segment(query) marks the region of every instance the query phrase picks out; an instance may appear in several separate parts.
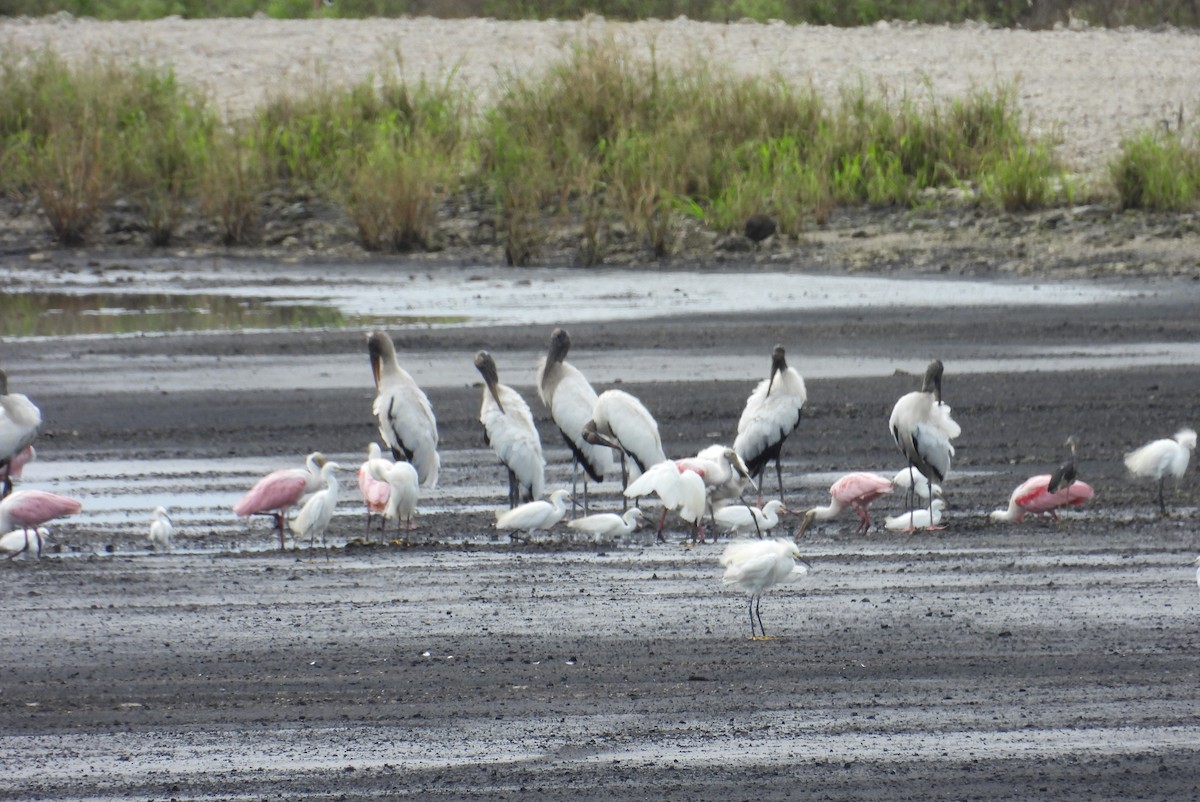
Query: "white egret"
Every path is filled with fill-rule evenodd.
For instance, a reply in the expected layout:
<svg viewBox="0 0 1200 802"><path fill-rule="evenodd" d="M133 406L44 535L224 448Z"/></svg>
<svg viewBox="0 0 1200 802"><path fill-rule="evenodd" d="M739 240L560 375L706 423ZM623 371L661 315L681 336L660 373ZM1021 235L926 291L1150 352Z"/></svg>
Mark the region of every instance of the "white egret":
<svg viewBox="0 0 1200 802"><path fill-rule="evenodd" d="M320 535L322 544L328 559L328 550L326 544L326 532L333 518L338 499L339 485L335 472L341 468L337 462L327 461L320 468L320 477L326 487L312 495L304 504L297 515L290 523L290 527L297 541L299 537L308 536L310 550L313 546L316 536Z"/></svg>
<svg viewBox="0 0 1200 802"><path fill-rule="evenodd" d="M32 529L14 529L0 537L0 554L7 554L10 561L22 553L32 554L36 559L40 559L44 544L51 534L47 527L37 527Z"/></svg>
<svg viewBox="0 0 1200 802"><path fill-rule="evenodd" d="M787 365L783 345L775 345L769 377L758 384L749 397L739 420L734 448L744 461L752 478L761 486L761 478L769 462L774 461L781 500L784 500L780 461L783 444L800 422L807 397L805 382L797 371Z"/></svg>
<svg viewBox="0 0 1200 802"><path fill-rule="evenodd" d="M624 538L633 533L643 515L642 511L636 507L628 509L623 515L612 513L600 513L569 521L567 525L570 529L593 536L597 540L606 539Z"/></svg>
<svg viewBox="0 0 1200 802"><path fill-rule="evenodd" d="M419 495L419 479L416 469L408 462L387 463L385 459L370 465L374 478L386 483L389 490L388 499L382 512L385 521L395 521L398 528L402 525L411 530L415 528L413 520Z"/></svg>
<svg viewBox="0 0 1200 802"><path fill-rule="evenodd" d="M563 489L557 489L550 494L549 501L539 500L526 503L497 515L496 529L509 531L512 539L517 539L516 532L522 532L531 537L536 531L551 528L561 521L567 512L566 503L570 496L569 492Z"/></svg>
<svg viewBox="0 0 1200 802"><path fill-rule="evenodd" d="M950 442L961 433L960 427L950 416L951 409L942 400L943 365L938 359L928 365L921 389L902 396L895 404L889 420L889 429L898 447L908 460L910 472L915 468L931 482L944 482L955 450ZM929 519L933 520L932 499L929 508ZM910 502L909 509L911 514L914 505Z"/></svg>
<svg viewBox="0 0 1200 802"><path fill-rule="evenodd" d="M496 364L488 351L478 351L473 362L486 383L483 390L480 418L488 443L507 470L509 485L509 504L511 509L523 501L538 499L544 494L545 463L539 434L528 406L517 391L499 382Z"/></svg>
<svg viewBox="0 0 1200 802"><path fill-rule="evenodd" d="M830 521L848 507L854 508L860 520L857 534L865 534L870 529L870 518L867 506L883 495L891 493L894 486L892 481L873 473L863 472L852 472L837 479L830 487L830 505L812 508L805 513L800 529L796 536L802 535L814 521Z"/></svg>
<svg viewBox="0 0 1200 802"><path fill-rule="evenodd" d="M326 460L321 452L312 452L306 458L306 467L302 469L283 469L275 471L262 478L234 505L233 510L239 517L254 515L268 515L274 519L281 550L285 548L285 535L284 526L288 510L299 504L306 495L315 492L324 485L319 470Z"/></svg>
<svg viewBox="0 0 1200 802"><path fill-rule="evenodd" d="M153 512L152 519L147 537L153 549L168 552L172 550L174 531L173 523L166 508L158 505Z"/></svg>
<svg viewBox="0 0 1200 802"><path fill-rule="evenodd" d="M919 528L934 529L939 528L942 518L942 512L945 508L945 502L939 498L934 498L927 509L914 510L895 516L885 517L885 529L892 531L912 531Z"/></svg>
<svg viewBox="0 0 1200 802"><path fill-rule="evenodd" d="M1125 455L1124 462L1129 472L1137 478L1152 479L1158 481L1158 497L1161 515L1166 515L1166 510L1163 491L1165 479L1168 475L1178 479L1182 478L1190 460L1191 452L1196 449L1197 437L1196 431L1187 427L1178 431L1172 439L1162 439L1154 441Z"/></svg>
<svg viewBox="0 0 1200 802"><path fill-rule="evenodd" d="M598 395L581 372L565 360L571 344L569 335L564 329L556 328L552 333L548 353L539 360L537 375L538 393L572 454L572 488L573 508L579 467L583 467L583 507L586 516L588 509L588 479L599 482L614 469L612 449L590 442L583 437L583 428L592 417Z"/></svg>
<svg viewBox="0 0 1200 802"><path fill-rule="evenodd" d="M398 363L393 341L385 332L375 331L368 335L368 351L377 392L371 409L377 420L380 436L396 460L408 460L417 469L422 487L431 488L436 487L440 466L440 457L437 450L439 440L436 420L428 398L412 378Z"/></svg>
<svg viewBox="0 0 1200 802"><path fill-rule="evenodd" d="M42 422L42 416L39 408L24 395L19 393L8 393L8 375L0 369L0 477L2 481L0 488L0 497L7 496L12 490L11 474L19 473L19 465L16 469L9 466L17 460L22 460L22 465L29 457L21 457L35 439Z"/></svg>
<svg viewBox="0 0 1200 802"><path fill-rule="evenodd" d="M731 503L715 510L713 514L716 526L722 531L731 532L740 536L756 535L760 536L777 526L780 521L780 514L788 512L782 501L776 499L767 502L761 509L738 503Z"/></svg>
<svg viewBox="0 0 1200 802"><path fill-rule="evenodd" d="M809 566L800 556L799 549L795 542L786 538L775 538L760 540L738 540L728 545L718 562L726 569L722 579L723 584L736 586L749 594L749 609L751 628L751 639L767 639L760 612L761 596L767 589L792 576L793 572L804 574L808 572ZM756 636L755 623L757 617L758 631L762 636Z"/></svg>

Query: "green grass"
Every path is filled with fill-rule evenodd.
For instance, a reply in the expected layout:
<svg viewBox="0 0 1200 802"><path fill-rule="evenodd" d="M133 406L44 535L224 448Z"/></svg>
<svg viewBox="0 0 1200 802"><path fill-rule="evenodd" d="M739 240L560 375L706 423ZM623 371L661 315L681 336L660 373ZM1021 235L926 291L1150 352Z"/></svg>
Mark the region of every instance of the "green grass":
<svg viewBox="0 0 1200 802"><path fill-rule="evenodd" d="M1121 208L1154 211L1176 211L1193 208L1200 197L1200 136L1185 137L1169 132L1145 132L1125 139L1121 145L1121 153L1109 164L1109 175Z"/></svg>

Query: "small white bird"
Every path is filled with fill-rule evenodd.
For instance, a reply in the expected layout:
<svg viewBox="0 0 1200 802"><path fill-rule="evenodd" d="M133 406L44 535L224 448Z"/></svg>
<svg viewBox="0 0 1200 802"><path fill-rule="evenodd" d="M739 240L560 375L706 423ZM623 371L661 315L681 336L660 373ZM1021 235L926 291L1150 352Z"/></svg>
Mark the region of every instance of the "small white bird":
<svg viewBox="0 0 1200 802"><path fill-rule="evenodd" d="M409 463L404 462L388 463L383 459L376 463L371 463L368 468L372 473L372 478L386 483L389 489L388 497L382 512L385 521L395 521L398 528L402 523L410 530L416 528L413 520L419 495L419 480L417 470Z"/></svg>
<svg viewBox="0 0 1200 802"><path fill-rule="evenodd" d="M903 490L910 501L913 494L923 499L929 500L931 494L938 496L942 495L942 488L938 484L933 484L921 473L905 468L900 468L891 481L895 489Z"/></svg>
<svg viewBox="0 0 1200 802"><path fill-rule="evenodd" d="M800 556L798 547L794 541L784 538L759 540L738 540L727 546L718 563L726 568L722 580L723 584L733 584L750 594L749 609L751 628L751 639L764 640L768 638L762 624L760 608L762 594L772 586L791 577L793 573L806 574L810 567ZM758 632L761 636L756 636L755 623L756 617L758 622Z"/></svg>
<svg viewBox="0 0 1200 802"><path fill-rule="evenodd" d="M495 361L487 351L478 351L473 361L485 383L482 395L480 419L488 443L507 470L509 485L509 504L511 509L521 502L539 499L544 494L545 462L539 434L528 405L516 390L499 382Z"/></svg>
<svg viewBox="0 0 1200 802"><path fill-rule="evenodd" d="M0 537L0 554L7 554L10 561L22 553L33 554L36 559L40 559L44 543L50 536L50 530L45 527L38 527L34 529L16 529L9 532Z"/></svg>
<svg viewBox="0 0 1200 802"><path fill-rule="evenodd" d="M426 395L407 372L398 364L394 343L385 332L376 331L368 335L368 350L377 393L371 409L378 422L380 436L397 461L406 459L416 467L422 486L429 488L436 487L440 466L440 457L437 451L439 439L436 421L432 408Z"/></svg>
<svg viewBox="0 0 1200 802"><path fill-rule="evenodd" d="M562 520L567 510L566 503L570 497L570 493L562 488L551 493L548 501L540 500L529 502L504 512L497 514L496 529L509 531L512 538L517 539L516 532L524 532L531 537L537 530L550 529Z"/></svg>
<svg viewBox="0 0 1200 802"><path fill-rule="evenodd" d="M760 382L748 398L737 427L738 434L733 447L748 467L750 475L759 487L767 465L774 460L781 500L783 500L783 491L780 460L783 444L791 433L799 424L807 397L804 380L796 370L787 365L783 345L776 345L773 350L769 378Z"/></svg>
<svg viewBox="0 0 1200 802"><path fill-rule="evenodd" d="M910 531L922 528L937 528L942 521L942 512L945 507L945 502L939 498L931 500L929 509L912 510L896 516L886 517L885 522L885 529L893 531Z"/></svg>
<svg viewBox="0 0 1200 802"><path fill-rule="evenodd" d="M153 519L149 529L148 539L153 549L168 552L172 550L174 531L173 523L166 508L158 505L153 512Z"/></svg>
<svg viewBox="0 0 1200 802"><path fill-rule="evenodd" d="M732 532L741 536L761 536L777 526L780 520L780 514L788 512L781 501L776 499L768 502L760 509L751 507L738 503L731 503L714 511L714 519L721 531Z"/></svg>
<svg viewBox="0 0 1200 802"><path fill-rule="evenodd" d="M643 514L639 508L633 506L622 515L618 515L614 513L601 513L569 521L567 525L570 529L591 535L597 540L628 537L635 530Z"/></svg>
<svg viewBox="0 0 1200 802"><path fill-rule="evenodd" d="M1167 515L1163 493L1165 479L1169 475L1177 479L1182 478L1190 460L1191 452L1197 448L1197 432L1187 427L1178 431L1173 439L1163 439L1157 440L1126 454L1124 460L1127 468L1132 475L1139 478L1158 480L1158 497L1161 515Z"/></svg>
<svg viewBox="0 0 1200 802"><path fill-rule="evenodd" d="M322 545L328 555L325 538L326 532L332 520L338 499L339 484L335 472L340 469L338 463L330 461L324 463L320 470L320 478L325 483L325 487L312 495L305 503L298 514L289 524L293 533L297 538L308 535L310 550L318 533L321 537Z"/></svg>

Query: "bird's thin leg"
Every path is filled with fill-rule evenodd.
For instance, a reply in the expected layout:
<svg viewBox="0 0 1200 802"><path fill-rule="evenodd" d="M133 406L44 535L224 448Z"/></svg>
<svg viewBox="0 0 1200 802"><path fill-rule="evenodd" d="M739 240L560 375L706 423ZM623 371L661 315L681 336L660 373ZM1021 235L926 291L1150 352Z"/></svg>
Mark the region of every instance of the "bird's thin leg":
<svg viewBox="0 0 1200 802"><path fill-rule="evenodd" d="M667 510L664 506L656 532L657 541L665 543L666 541L662 535L662 531L665 524L665 519L667 515Z"/></svg>
<svg viewBox="0 0 1200 802"><path fill-rule="evenodd" d="M6 497L13 491L13 483L10 476L6 475L4 479L2 491L0 491L0 500Z"/></svg>
<svg viewBox="0 0 1200 802"><path fill-rule="evenodd" d="M775 459L775 465L777 476L777 480L779 488L779 498L782 503L784 500L784 495L782 481L780 458L779 458L778 454Z"/></svg>
<svg viewBox="0 0 1200 802"><path fill-rule="evenodd" d="M1167 510L1166 512L1164 497L1164 489L1165 475L1159 478L1158 495L1160 506L1160 515L1165 517Z"/></svg>
<svg viewBox="0 0 1200 802"><path fill-rule="evenodd" d="M582 479L584 491L583 494L583 507L585 516L590 515L589 508L588 479L586 472L585 472Z"/></svg>
<svg viewBox="0 0 1200 802"><path fill-rule="evenodd" d="M751 594L748 604L748 614L751 626L751 639L755 639L755 628L753 610L753 606L755 597Z"/></svg>
<svg viewBox="0 0 1200 802"><path fill-rule="evenodd" d="M623 449L620 450L621 460L622 486L623 492L628 486L628 472L625 453ZM628 500L622 491L622 510L623 512L627 511L627 506Z"/></svg>
<svg viewBox="0 0 1200 802"><path fill-rule="evenodd" d="M520 491L515 472L508 468L509 488L509 497L510 509L515 508L519 502L519 495Z"/></svg>
<svg viewBox="0 0 1200 802"><path fill-rule="evenodd" d="M280 512L272 514L275 520L280 546L280 551L285 551L284 513Z"/></svg>
<svg viewBox="0 0 1200 802"><path fill-rule="evenodd" d="M572 488L571 492L572 508L571 512L574 519L577 508L577 482L579 463L578 457L573 454L572 465ZM585 478L585 489L586 487L586 476ZM585 515L587 514L585 505Z"/></svg>
<svg viewBox="0 0 1200 802"><path fill-rule="evenodd" d="M758 620L759 631L763 639L767 638L762 622L760 609L761 605L761 596L758 596L755 606L755 615Z"/></svg>

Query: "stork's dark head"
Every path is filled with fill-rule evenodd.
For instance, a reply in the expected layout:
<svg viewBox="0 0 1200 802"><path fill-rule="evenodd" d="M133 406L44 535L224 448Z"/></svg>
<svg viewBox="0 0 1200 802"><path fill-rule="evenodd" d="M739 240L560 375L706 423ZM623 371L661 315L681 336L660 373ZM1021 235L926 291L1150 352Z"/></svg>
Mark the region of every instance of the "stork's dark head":
<svg viewBox="0 0 1200 802"><path fill-rule="evenodd" d="M496 402L502 413L504 409L497 392L498 378L498 372L494 360L487 351L481 350L475 355L474 364L485 381L486 388Z"/></svg>
<svg viewBox="0 0 1200 802"><path fill-rule="evenodd" d="M368 351L371 363L373 376L377 389L381 375L383 360L387 359L395 361L396 352L391 338L384 331L373 331L367 335Z"/></svg>
<svg viewBox="0 0 1200 802"><path fill-rule="evenodd" d="M785 350L782 345L776 344L772 353L772 361L767 393L768 395L773 387L773 381L776 375L787 369L787 365L785 357Z"/></svg>
<svg viewBox="0 0 1200 802"><path fill-rule="evenodd" d="M560 363L565 359L569 351L571 343L568 332L565 329L557 328L552 331L547 360L547 364Z"/></svg>
<svg viewBox="0 0 1200 802"><path fill-rule="evenodd" d="M942 399L942 380L944 368L940 360L935 359L928 366L924 376L922 387L922 392L933 392L936 402L941 403Z"/></svg>
<svg viewBox="0 0 1200 802"><path fill-rule="evenodd" d="M8 395L8 380L6 372L0 369L0 395Z"/></svg>

